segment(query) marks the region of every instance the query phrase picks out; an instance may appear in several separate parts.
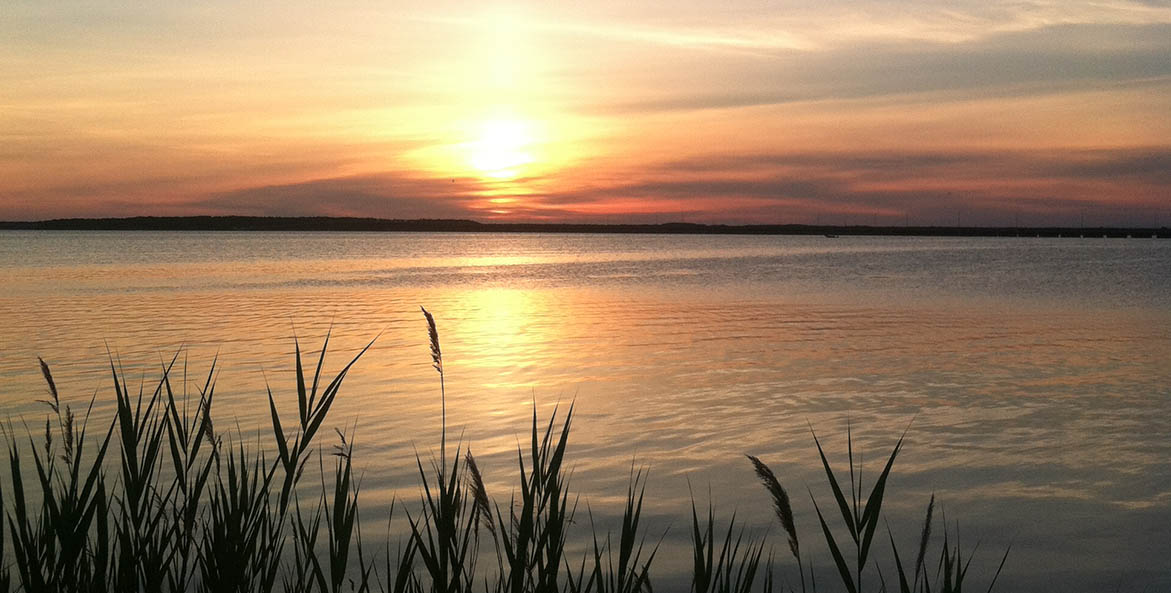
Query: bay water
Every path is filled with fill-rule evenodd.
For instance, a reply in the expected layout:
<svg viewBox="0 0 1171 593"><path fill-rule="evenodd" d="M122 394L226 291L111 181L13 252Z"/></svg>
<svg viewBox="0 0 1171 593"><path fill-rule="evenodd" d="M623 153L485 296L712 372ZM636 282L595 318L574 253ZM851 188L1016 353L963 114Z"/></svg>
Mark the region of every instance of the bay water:
<svg viewBox="0 0 1171 593"><path fill-rule="evenodd" d="M541 421L575 407L569 454L581 546L590 532L587 507L598 529L616 528L632 470L649 472L645 508L649 544L662 543L652 573L663 591L685 586L689 568L690 505L713 501L721 519L736 513L751 533L775 543L777 576L792 583L797 575L766 497L744 455L754 454L771 466L792 495L803 544L828 583L835 577L808 494L830 501L811 429L844 472L847 426L870 479L905 430L906 443L893 471L885 506L897 542L913 549L926 503L933 493L968 548L980 542L973 570L984 583L1008 545L1013 546L997 591L1164 591L1171 583L1171 242L1153 239L844 237L574 234L0 232L0 411L13 425L43 423L46 392L36 357L49 363L64 399L77 410L97 394L94 417L108 420L113 402L110 360L149 392L176 351L192 391L217 361L216 425L272 448L265 386L290 420L295 417L294 338L311 366L328 331L327 372L338 370L369 342L374 344L349 373L328 422L353 435L366 539L377 543L391 500L418 505L417 456L437 456L440 430L440 383L431 362L422 305L436 316L445 362L449 436L474 452L490 495L505 505L516 481L516 450L527 438L534 408ZM875 553L889 554L884 533Z"/></svg>

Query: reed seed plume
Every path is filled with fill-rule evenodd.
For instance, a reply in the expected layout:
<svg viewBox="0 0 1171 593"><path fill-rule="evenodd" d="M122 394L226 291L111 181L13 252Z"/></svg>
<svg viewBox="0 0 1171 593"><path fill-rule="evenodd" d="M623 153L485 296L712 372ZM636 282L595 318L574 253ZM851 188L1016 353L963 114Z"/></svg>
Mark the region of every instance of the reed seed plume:
<svg viewBox="0 0 1171 593"><path fill-rule="evenodd" d="M48 365L41 357L37 357L43 375L48 387L52 400L37 400L48 405L53 409L55 414L59 414L59 396L58 391Z"/></svg>
<svg viewBox="0 0 1171 593"><path fill-rule="evenodd" d="M915 582L918 582L918 578L924 563L928 544L931 535L932 519L935 501L935 495L933 493L928 504L924 524L922 529L919 547L915 565Z"/></svg>
<svg viewBox="0 0 1171 593"><path fill-rule="evenodd" d="M440 346L439 336L433 315L424 308L420 307L425 317L428 324L431 354L433 359L433 366L441 375L443 372L442 354Z"/></svg>
<svg viewBox="0 0 1171 593"><path fill-rule="evenodd" d="M470 483L469 486L473 494L473 500L476 526L479 527L482 519L488 529L495 537L495 524L491 508L491 504L484 486L481 473L470 449L465 454L467 468L469 472L468 477Z"/></svg>
<svg viewBox="0 0 1171 593"><path fill-rule="evenodd" d="M74 425L75 417L69 405L66 405L64 424L62 428L64 445L64 450L61 456L62 460L68 465L72 464L75 439Z"/></svg>
<svg viewBox="0 0 1171 593"><path fill-rule="evenodd" d="M334 429L339 438L339 443L333 445L334 451L332 454L333 456L345 459L350 459L351 457L353 447L347 440L345 434L340 429L335 427Z"/></svg>
<svg viewBox="0 0 1171 593"><path fill-rule="evenodd" d="M49 417L45 419L44 441L44 449L46 458L52 457L52 443L53 439Z"/></svg>
<svg viewBox="0 0 1171 593"><path fill-rule="evenodd" d="M442 353L440 346L439 336L434 318L431 313L421 306L421 310L424 315L428 325L429 338L433 367L439 372L441 391L441 468L446 471L446 410L444 376Z"/></svg>
<svg viewBox="0 0 1171 593"><path fill-rule="evenodd" d="M787 492L781 485L772 470L756 457L751 455L745 455L753 464L757 476L773 498L775 513L789 537L788 541L790 549L795 559L800 563L799 542L795 525L794 517L789 496Z"/></svg>

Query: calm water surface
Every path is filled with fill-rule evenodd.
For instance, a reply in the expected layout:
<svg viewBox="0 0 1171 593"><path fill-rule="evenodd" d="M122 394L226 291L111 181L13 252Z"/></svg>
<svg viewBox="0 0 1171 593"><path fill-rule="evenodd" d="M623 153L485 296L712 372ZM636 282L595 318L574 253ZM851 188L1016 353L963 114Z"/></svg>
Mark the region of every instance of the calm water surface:
<svg viewBox="0 0 1171 593"><path fill-rule="evenodd" d="M77 407L98 391L98 415L110 412L107 348L130 375L151 384L163 360L183 348L193 384L219 353L217 425L235 423L267 444L266 379L290 417L294 416L293 335L313 351L332 325L330 369L337 369L374 336L377 342L349 376L330 419L338 426L355 426L367 522L382 526L391 497L416 501L414 450L428 456L438 446L440 400L419 305L437 315L447 368L449 426L474 450L492 496L505 502L515 481L514 454L535 405L542 417L573 400L578 416L571 441L572 485L603 527L614 524L632 466L650 468L647 509L653 539L667 530L654 575L669 590L687 570L689 486L703 505L710 494L725 517L733 511L784 549L765 497L742 454L753 453L771 465L794 495L798 526L820 565L829 563L804 488L828 497L808 428L812 425L835 453L843 452L848 421L872 471L913 418L886 503L897 539L911 549L923 508L933 491L968 543L982 542L975 564L993 566L1009 541L1014 545L999 591L1168 591L1171 583L1171 240L992 239L440 234L66 233L0 232L0 404L9 418L38 422L44 412L31 401L45 395L35 357L49 361L63 394ZM779 576L792 578L793 566L778 553Z"/></svg>

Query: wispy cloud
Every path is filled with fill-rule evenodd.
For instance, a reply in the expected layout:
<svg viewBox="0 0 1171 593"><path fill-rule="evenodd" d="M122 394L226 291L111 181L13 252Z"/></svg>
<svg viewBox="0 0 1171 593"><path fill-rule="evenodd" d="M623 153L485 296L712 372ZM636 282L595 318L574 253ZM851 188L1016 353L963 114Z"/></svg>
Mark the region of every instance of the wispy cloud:
<svg viewBox="0 0 1171 593"><path fill-rule="evenodd" d="M417 16L412 20L476 29L509 28L528 32L577 36L603 40L683 48L767 54L778 51L823 51L886 42L970 43L1005 33L1017 33L1066 25L1134 25L1171 24L1171 7L1161 2L1128 1L1040 0L1029 2L990 2L967 0L945 3L870 0L811 5L783 5L754 2L727 2L717 5L701 2L681 2L668 7L644 8L626 3L593 2L567 12L547 5L471 6L457 11L441 7L434 13Z"/></svg>
<svg viewBox="0 0 1171 593"><path fill-rule="evenodd" d="M476 188L464 180L415 179L383 175L314 180L306 182L247 188L221 193L190 203L189 207L212 215L233 213L262 216L355 216L397 219L440 218L467 218L476 214L474 204L483 201L474 195Z"/></svg>
<svg viewBox="0 0 1171 593"><path fill-rule="evenodd" d="M1057 25L1024 32L999 33L976 42L962 44L935 42L892 42L851 46L821 52L776 54L767 59L712 59L696 64L689 77L674 73L656 75L670 78L637 99L621 99L596 106L602 113L633 114L680 110L717 109L805 102L929 94L932 102L986 100L999 97L1074 92L1132 84L1169 84L1171 71L1171 24L1151 25Z"/></svg>
<svg viewBox="0 0 1171 593"><path fill-rule="evenodd" d="M1077 225L1086 217L1110 224L1150 225L1171 219L1163 191L1171 182L1171 145L1138 149L1047 151L878 151L729 154L665 162L642 168L639 175L567 189L538 193L501 205L490 202L482 182L474 179L429 179L386 174L320 179L305 182L249 187L173 203L145 214L234 214L268 216L363 216L387 218L466 218L484 220L659 222L678 220L743 223L924 224L1006 224ZM116 214L141 214L132 201L114 201ZM1103 201L1103 192L1117 192ZM0 207L0 216L12 216Z"/></svg>

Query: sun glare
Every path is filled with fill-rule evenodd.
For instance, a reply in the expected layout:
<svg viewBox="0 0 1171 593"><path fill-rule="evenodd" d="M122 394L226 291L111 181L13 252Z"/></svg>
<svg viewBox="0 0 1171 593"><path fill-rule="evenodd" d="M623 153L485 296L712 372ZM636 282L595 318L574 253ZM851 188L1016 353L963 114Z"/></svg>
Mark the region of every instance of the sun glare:
<svg viewBox="0 0 1171 593"><path fill-rule="evenodd" d="M535 141L532 123L523 120L511 118L498 118L484 121L480 124L477 138L468 144L468 163L482 176L497 179L512 179L521 175L525 166L532 163L536 160L534 156Z"/></svg>

